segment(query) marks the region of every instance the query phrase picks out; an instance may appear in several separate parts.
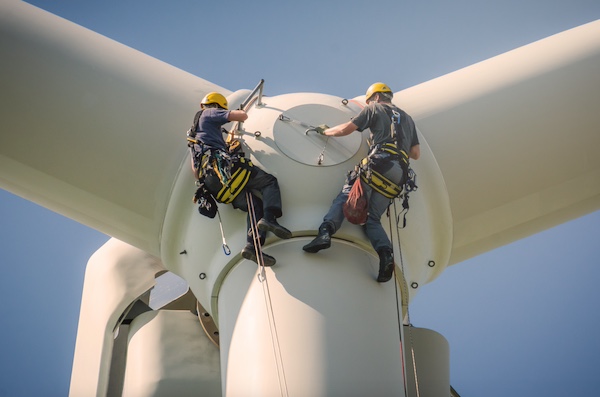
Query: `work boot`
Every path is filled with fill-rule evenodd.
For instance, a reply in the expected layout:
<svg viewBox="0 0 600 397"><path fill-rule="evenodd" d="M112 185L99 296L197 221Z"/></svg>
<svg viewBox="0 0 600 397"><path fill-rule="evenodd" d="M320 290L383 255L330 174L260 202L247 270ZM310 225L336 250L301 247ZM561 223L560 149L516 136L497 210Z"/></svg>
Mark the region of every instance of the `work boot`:
<svg viewBox="0 0 600 397"><path fill-rule="evenodd" d="M317 237L308 244L303 246L303 250L310 253L315 253L323 249L328 249L331 245L331 239L332 229L331 225L327 223L323 223L319 228Z"/></svg>
<svg viewBox="0 0 600 397"><path fill-rule="evenodd" d="M258 259L256 254L256 250L254 246L248 243L243 249L241 253L244 258L252 261L258 264ZM275 265L277 259L263 252L262 253L262 259L263 265L269 267Z"/></svg>
<svg viewBox="0 0 600 397"><path fill-rule="evenodd" d="M378 282L385 282L389 281L392 277L395 264L394 263L394 259L393 254L391 248L385 247L378 250L379 258L380 256L379 273L377 279Z"/></svg>
<svg viewBox="0 0 600 397"><path fill-rule="evenodd" d="M274 217L270 219L263 217L258 221L257 226L260 231L267 232L271 232L281 239L288 239L292 237L291 231L282 226L278 223Z"/></svg>

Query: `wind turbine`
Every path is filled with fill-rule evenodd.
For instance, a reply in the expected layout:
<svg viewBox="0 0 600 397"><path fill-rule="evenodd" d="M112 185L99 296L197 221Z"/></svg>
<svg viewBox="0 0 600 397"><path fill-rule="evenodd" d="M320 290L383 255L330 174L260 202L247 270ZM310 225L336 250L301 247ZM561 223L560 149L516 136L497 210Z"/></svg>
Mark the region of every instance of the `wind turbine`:
<svg viewBox="0 0 600 397"><path fill-rule="evenodd" d="M122 377L109 375L119 364L106 361L114 354L114 330L152 286L155 274L167 269L184 277L208 314L218 319L222 350L242 355L221 356L221 373L215 377L213 368L205 371L204 387L220 386L233 396L237 386L260 393L270 389L318 392L357 390L355 383L336 380L356 370L338 361L347 352L360 355L362 343L369 354L380 359L372 368L388 368L399 376L390 376L374 390L397 392L405 387L398 367L407 356L374 354L402 338L402 327L391 327L389 313L399 311L393 305L362 319L365 329L355 335L341 331L339 340L354 347L337 346L328 333L342 328L364 302L393 302L388 296L402 295L390 285L379 286L367 277L375 262L358 229L346 226L329 257L305 257L298 248L310 236L334 194L333 180L340 180L346 169L364 155L364 147L351 140L330 151L322 168L314 162L320 142L295 136L295 131L277 121L282 111L303 119L344 121L358 110L335 97L319 94L293 94L263 99L266 105L249 109L252 118L244 125L243 137L256 161L288 182L300 174L327 188L307 198L307 190L284 184L284 201L293 202L294 213L286 213L286 224L294 225L295 238L289 244L272 241L268 247L283 263L260 282L250 265L213 249L222 243L214 225L199 217L189 202L193 189L181 136L167 135L188 118L202 94L216 89L229 94L231 103L240 103L250 90L232 93L21 3L4 3L2 51L9 56L2 73L10 100L2 140L2 183L5 188L119 239L111 241L91 259L88 273L124 280L110 300L102 290L100 300L86 280L72 390L76 396L83 384L102 395L109 387L166 387L166 393L186 383L173 381L185 371L171 363L172 375L155 384L131 374L141 363L127 363ZM598 164L593 151L598 143L594 106L598 103L598 23L593 23L396 94L396 99L415 118L427 147L425 158L414 165L420 177L420 191L411 199L412 224L401 236L405 263L406 298L414 295L416 288L434 278L448 265L598 208ZM280 342L275 361L270 355L258 366L262 374L281 374L274 384L249 371L243 355L251 353L252 365L268 346L256 345L255 335L269 334L268 319L295 329L259 342ZM160 318L172 315L189 319L188 312L149 311L127 321L140 328L131 333L146 342L171 322ZM255 320L263 280L278 280L274 302L282 304L274 313L294 311L291 319L267 312L262 322ZM568 126L582 156L566 164L557 162L564 146L552 139ZM233 252L242 244L243 215L222 209ZM47 119L47 129L22 136L33 116ZM342 297L317 286L317 280L336 278L328 284L350 289ZM498 147L515 141L522 142L509 161ZM383 324L384 334L364 340L372 323ZM30 145L49 134L56 138L44 148ZM559 110L573 114L569 120L548 119ZM98 357L94 365L80 366L78 357ZM111 275L102 272L130 264L135 268ZM198 320L188 326L178 321L181 332L198 330ZM136 339L129 339L128 358L135 351ZM333 308L319 306L329 299L338 299ZM298 386L298 379L314 379L314 383ZM40 61L34 69L29 61L33 55ZM35 87L40 96L24 98ZM444 370L432 371L443 381ZM363 366L355 371L368 378ZM506 125L506 112L515 116ZM297 343L310 334L310 343ZM153 352L168 343L165 337ZM199 342L198 349L208 349L207 343Z"/></svg>

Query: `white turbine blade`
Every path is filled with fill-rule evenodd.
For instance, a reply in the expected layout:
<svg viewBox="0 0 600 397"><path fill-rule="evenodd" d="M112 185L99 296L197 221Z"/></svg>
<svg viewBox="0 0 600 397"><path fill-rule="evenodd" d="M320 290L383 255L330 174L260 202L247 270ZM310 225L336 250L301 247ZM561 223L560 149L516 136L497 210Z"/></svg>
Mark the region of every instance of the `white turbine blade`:
<svg viewBox="0 0 600 397"><path fill-rule="evenodd" d="M394 99L411 114L430 145L443 173L450 197L454 231L453 251L450 263L456 263L600 208L600 116L600 21L596 21L523 47L401 92Z"/></svg>
<svg viewBox="0 0 600 397"><path fill-rule="evenodd" d="M158 238L174 178L186 150L184 136L200 100L207 92L218 90L227 95L229 91L56 16L21 1L2 1L0 5L0 107L2 111L0 142L0 184L3 188L98 230L156 254L158 250Z"/></svg>

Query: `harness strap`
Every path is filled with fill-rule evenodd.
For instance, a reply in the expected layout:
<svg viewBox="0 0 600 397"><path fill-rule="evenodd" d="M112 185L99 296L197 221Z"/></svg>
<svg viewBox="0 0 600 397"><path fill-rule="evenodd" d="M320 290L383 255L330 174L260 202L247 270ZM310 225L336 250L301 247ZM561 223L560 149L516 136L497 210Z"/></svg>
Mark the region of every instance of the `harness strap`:
<svg viewBox="0 0 600 397"><path fill-rule="evenodd" d="M227 182L222 178L221 174L217 174L221 180L223 186L217 194L215 198L217 201L228 204L232 202L243 190L247 184L250 178L253 165L250 160L248 160L242 157L237 164L238 166Z"/></svg>
<svg viewBox="0 0 600 397"><path fill-rule="evenodd" d="M360 173L361 180L363 181L373 189L387 198L392 199L399 196L402 191L402 186L398 185L382 174L371 168L369 171ZM360 167L363 169L369 169L369 159L368 157L361 160Z"/></svg>
<svg viewBox="0 0 600 397"><path fill-rule="evenodd" d="M382 151L399 157L401 161L405 163L406 164L408 164L408 156L404 150L398 150L397 145L391 142L387 142L380 145L376 148L377 151L377 149Z"/></svg>

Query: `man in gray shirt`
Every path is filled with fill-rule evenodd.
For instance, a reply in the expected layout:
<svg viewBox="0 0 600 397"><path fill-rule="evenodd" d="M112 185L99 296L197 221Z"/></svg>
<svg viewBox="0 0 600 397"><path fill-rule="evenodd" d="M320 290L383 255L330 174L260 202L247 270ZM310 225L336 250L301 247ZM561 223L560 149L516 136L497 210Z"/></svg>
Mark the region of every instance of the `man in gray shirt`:
<svg viewBox="0 0 600 397"><path fill-rule="evenodd" d="M368 88L366 95L366 107L352 120L334 127L317 129L319 133L328 136L345 136L357 130L361 131L370 128L370 149L367 163L377 172L399 186L407 176L409 159L417 160L420 156L420 147L414 122L408 114L391 103L393 93L389 87L382 83L375 83ZM364 190L369 199L368 214L364 229L373 247L378 253L380 260L377 282L388 282L393 275L394 261L391 242L381 224L381 216L390 204L390 199L367 185ZM302 248L305 252L314 253L331 246L331 237L341 226L344 219L343 206L358 175L354 172L349 175L344 186L338 196L334 199L329 211L324 217L316 238ZM400 117L400 127L399 136L395 136L392 119L393 114Z"/></svg>

